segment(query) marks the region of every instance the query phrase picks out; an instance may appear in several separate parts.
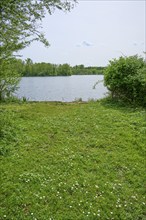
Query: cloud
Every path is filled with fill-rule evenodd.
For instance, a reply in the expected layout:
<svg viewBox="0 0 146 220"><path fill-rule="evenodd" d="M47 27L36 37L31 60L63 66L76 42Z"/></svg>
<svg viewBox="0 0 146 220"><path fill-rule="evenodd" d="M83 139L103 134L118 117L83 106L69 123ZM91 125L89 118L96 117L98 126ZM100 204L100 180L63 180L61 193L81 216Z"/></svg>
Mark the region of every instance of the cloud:
<svg viewBox="0 0 146 220"><path fill-rule="evenodd" d="M92 46L92 44L86 41L83 41L82 44L83 46L87 46L88 47Z"/></svg>
<svg viewBox="0 0 146 220"><path fill-rule="evenodd" d="M76 47L89 47L93 46L93 44L89 42L85 41L82 41L82 43L76 44Z"/></svg>
<svg viewBox="0 0 146 220"><path fill-rule="evenodd" d="M133 42L133 44L132 45L136 47L139 46L144 46L144 42Z"/></svg>

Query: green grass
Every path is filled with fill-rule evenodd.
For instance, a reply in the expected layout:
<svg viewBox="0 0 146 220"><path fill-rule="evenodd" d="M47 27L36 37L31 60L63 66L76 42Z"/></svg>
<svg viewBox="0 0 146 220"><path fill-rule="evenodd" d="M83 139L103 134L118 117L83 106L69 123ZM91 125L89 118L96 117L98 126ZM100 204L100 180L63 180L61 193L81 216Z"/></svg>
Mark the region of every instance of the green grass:
<svg viewBox="0 0 146 220"><path fill-rule="evenodd" d="M1 104L0 108L1 116L1 137L0 141L1 163L0 173L1 173L0 187L1 195L0 199L1 205L0 219L15 220L94 220L100 219L103 220L109 219L122 220L145 220L145 192L144 188L145 178L145 165L146 125L145 110L141 108L126 107L105 101L98 102L80 103L25 103Z"/></svg>

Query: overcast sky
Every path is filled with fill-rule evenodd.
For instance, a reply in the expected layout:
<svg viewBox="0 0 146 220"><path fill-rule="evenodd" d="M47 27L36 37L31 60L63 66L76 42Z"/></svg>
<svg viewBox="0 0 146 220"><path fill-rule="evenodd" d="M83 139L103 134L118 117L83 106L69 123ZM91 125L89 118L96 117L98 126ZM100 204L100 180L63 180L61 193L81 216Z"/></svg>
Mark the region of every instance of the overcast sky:
<svg viewBox="0 0 146 220"><path fill-rule="evenodd" d="M40 42L36 42L27 48L21 51L20 54L23 55L22 59L30 58L35 62L47 62L57 64L67 63L73 66L74 65L84 64L86 66L103 66L107 65L110 59L117 58L123 54L126 56L137 54L144 56L142 51L146 51L145 38L146 40L145 25L145 13L146 1L144 0L107 0L93 0L79 0L77 5L71 12L65 13L58 10L52 15L47 15L43 22L43 31L51 46L49 48L45 48Z"/></svg>

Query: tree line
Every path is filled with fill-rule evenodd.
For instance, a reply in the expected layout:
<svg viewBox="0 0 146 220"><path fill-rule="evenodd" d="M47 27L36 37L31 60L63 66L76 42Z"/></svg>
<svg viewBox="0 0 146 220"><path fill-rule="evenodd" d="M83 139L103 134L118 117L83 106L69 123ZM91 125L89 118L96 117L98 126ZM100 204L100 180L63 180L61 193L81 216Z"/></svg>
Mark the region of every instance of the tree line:
<svg viewBox="0 0 146 220"><path fill-rule="evenodd" d="M86 67L82 64L83 65L77 65L73 66L73 67L66 63L67 64L58 64L60 65L48 63L43 62L39 63L33 63L33 61L29 58L24 61L20 60L17 60L17 67L19 72L21 72L21 75L24 76L28 77L31 76L62 76L81 75L94 75L103 74L105 67L94 67L92 66Z"/></svg>

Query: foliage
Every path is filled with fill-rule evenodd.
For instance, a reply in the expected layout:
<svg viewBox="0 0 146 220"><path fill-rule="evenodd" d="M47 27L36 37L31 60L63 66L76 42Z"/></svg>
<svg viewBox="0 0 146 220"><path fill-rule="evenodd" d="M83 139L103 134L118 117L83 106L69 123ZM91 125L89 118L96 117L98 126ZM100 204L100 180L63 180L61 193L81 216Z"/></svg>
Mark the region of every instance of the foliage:
<svg viewBox="0 0 146 220"><path fill-rule="evenodd" d="M20 71L18 71L21 65L21 61L19 61L15 59L6 59L2 61L1 60L0 71L0 101L7 98L10 98L11 96L15 91L18 87L17 87L21 76Z"/></svg>
<svg viewBox="0 0 146 220"><path fill-rule="evenodd" d="M94 75L103 74L105 67L86 67L83 65L79 65L73 66L73 67L68 64L58 64L60 65L48 63L43 62L39 63L33 63L33 61L29 58L22 62L21 61L21 65L22 75L25 76L60 76L79 75Z"/></svg>
<svg viewBox="0 0 146 220"><path fill-rule="evenodd" d="M3 116L6 120L2 125L2 131L0 141L0 146L2 146L2 151L0 171L1 175L0 219L23 219L27 220L32 219L44 220L49 219L79 220L84 219L102 220L111 219L126 219L130 220L145 219L145 189L144 185L145 177L145 144L146 138L145 134L146 128L145 113L144 109L140 108L135 109L117 105L104 101L82 104L74 103L70 104L60 103L46 103L2 104L0 107L0 120Z"/></svg>
<svg viewBox="0 0 146 220"><path fill-rule="evenodd" d="M71 1L63 0L38 0L32 1L34 0L27 0L23 1L19 0L6 0L4 1L0 1L0 56L0 60L6 58L10 57L13 53L27 46L32 42L35 40L39 40L47 46L49 45L48 41L45 39L44 34L40 32L42 18L43 20L47 11L50 14L52 14L56 8L61 10L68 11L73 7L76 0Z"/></svg>
<svg viewBox="0 0 146 220"><path fill-rule="evenodd" d="M25 1L17 0L1 0L0 3L0 100L6 97L9 97L11 93L15 91L18 80L18 73L14 67L14 61L11 60L12 57L14 57L14 53L27 46L32 42L36 40L41 42L48 46L49 44L47 40L45 39L44 34L40 32L41 22L47 12L51 15L56 8L61 10L68 11L75 5L76 0L71 1L63 0L23 0ZM28 61L26 71L31 71L31 66Z"/></svg>
<svg viewBox="0 0 146 220"><path fill-rule="evenodd" d="M59 65L57 69L57 75L64 76L62 75L69 76L71 75L71 68L69 64L61 64L63 65Z"/></svg>
<svg viewBox="0 0 146 220"><path fill-rule="evenodd" d="M120 57L119 59L115 59L112 61L110 61L110 63L106 69L105 71L104 78L105 85L111 92L113 98L117 97L116 98L136 103L140 103L146 105L146 64L143 59L135 55L136 56L124 57Z"/></svg>
<svg viewBox="0 0 146 220"><path fill-rule="evenodd" d="M72 70L74 76L75 75L94 75L103 74L104 72L105 67L90 66L86 67L83 65L78 65L74 66Z"/></svg>

